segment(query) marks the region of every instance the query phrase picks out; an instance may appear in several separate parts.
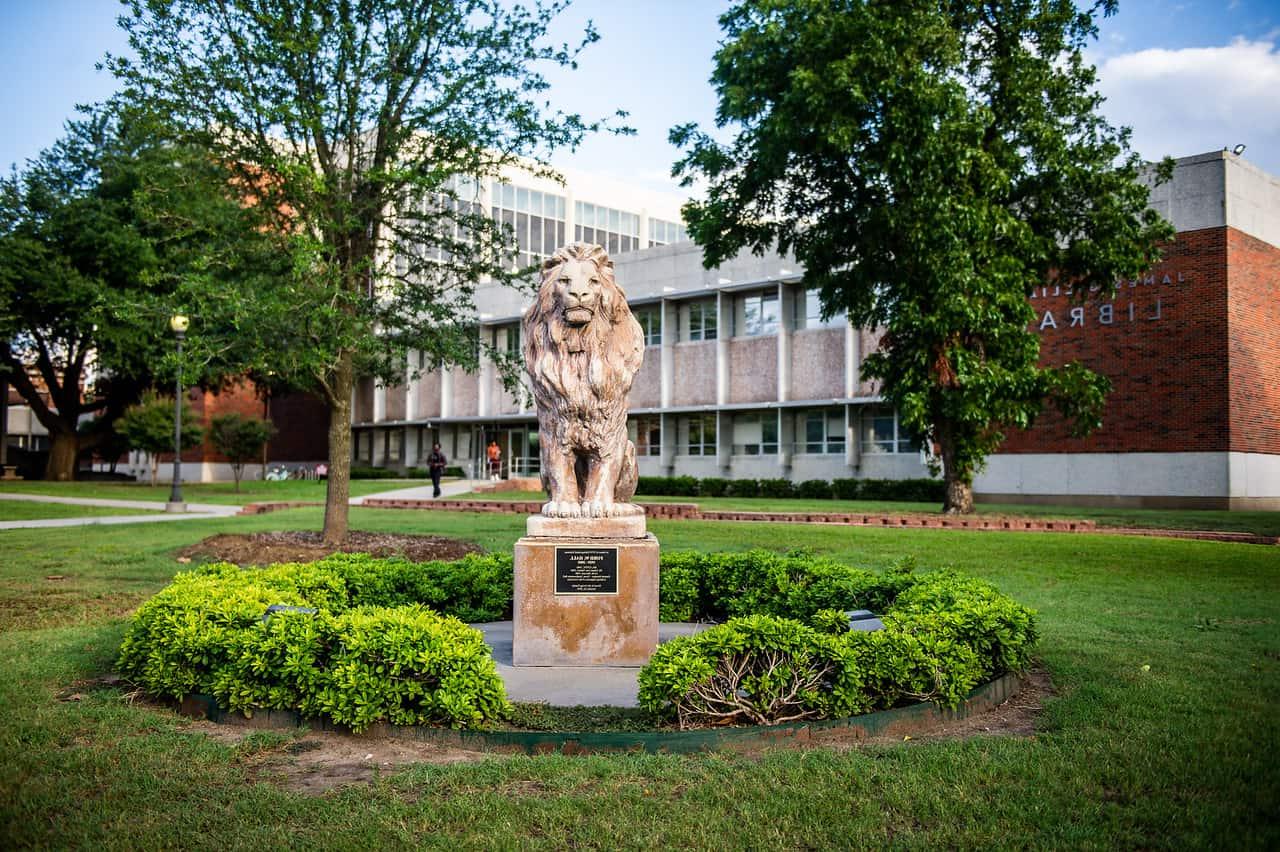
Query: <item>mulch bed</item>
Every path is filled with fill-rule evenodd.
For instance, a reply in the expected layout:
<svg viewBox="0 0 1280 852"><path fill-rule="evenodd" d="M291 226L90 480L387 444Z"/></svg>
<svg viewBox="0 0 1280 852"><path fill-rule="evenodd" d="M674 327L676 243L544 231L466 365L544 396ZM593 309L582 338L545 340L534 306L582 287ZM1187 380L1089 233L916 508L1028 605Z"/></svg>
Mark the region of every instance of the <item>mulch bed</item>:
<svg viewBox="0 0 1280 852"><path fill-rule="evenodd" d="M241 565L262 565L285 562L312 562L336 552L367 553L376 557L402 556L414 562L456 559L473 552L481 552L481 548L470 542L437 536L351 531L342 545L337 547L324 544L318 532L286 531L242 535L222 534L209 537L178 552L179 559L225 561Z"/></svg>

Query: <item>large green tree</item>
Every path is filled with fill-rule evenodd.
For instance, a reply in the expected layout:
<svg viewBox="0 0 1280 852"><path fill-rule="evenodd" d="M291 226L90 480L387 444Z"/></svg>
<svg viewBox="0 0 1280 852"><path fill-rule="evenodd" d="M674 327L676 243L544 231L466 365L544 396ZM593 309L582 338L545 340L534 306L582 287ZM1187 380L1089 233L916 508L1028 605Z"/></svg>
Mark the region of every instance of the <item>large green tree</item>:
<svg viewBox="0 0 1280 852"><path fill-rule="evenodd" d="M546 31L565 3L524 5L496 0L130 0L121 21L135 56L108 58L107 64L126 85L125 99L153 115L152 131L207 148L240 170L239 181L294 264L294 281L270 290L213 293L193 310L193 325L206 315L231 319L251 373L321 395L329 405L329 472L324 539L338 541L347 533L352 389L356 375L371 375L387 383L404 381L413 349L425 354L425 364L477 364L473 287L481 281L515 281L511 236L479 205L478 185L510 164L549 174L544 158L558 146L572 146L599 124L550 108L541 68L567 66L596 35L589 27L578 45L549 44Z"/></svg>
<svg viewBox="0 0 1280 852"><path fill-rule="evenodd" d="M1038 367L1039 346L1027 297L1034 286L1062 282L1081 295L1107 296L1118 278L1150 268L1172 230L1149 209L1140 160L1127 149L1128 130L1114 128L1100 115L1095 73L1081 52L1096 35L1096 16L1116 11L1114 0L1079 9L1070 0L893 0L744 0L721 16L725 38L715 57L714 83L719 93L717 126L737 131L723 143L690 124L672 130L672 141L688 149L674 173L707 182L706 199L685 206L689 229L710 267L741 250L792 252L806 268L806 285L820 289L825 312L847 311L851 323L883 330L879 351L866 360L867 374L880 379L885 397L896 405L904 423L938 449L946 484L946 511L972 511L972 479L1009 427L1027 427L1050 400L1083 432L1098 425L1109 382L1078 365Z"/></svg>
<svg viewBox="0 0 1280 852"><path fill-rule="evenodd" d="M167 379L175 367L166 319L196 288L224 285L230 275L257 277L281 263L265 252L253 262L243 262L256 234L223 168L198 150L154 143L123 130L128 118L102 108L68 124L64 139L0 181L0 341L0 367L51 435L47 479L73 479L78 455L110 437L110 425L158 377ZM190 383L210 378L227 355L205 347L186 373ZM101 429L79 430L78 425L85 416L95 416Z"/></svg>

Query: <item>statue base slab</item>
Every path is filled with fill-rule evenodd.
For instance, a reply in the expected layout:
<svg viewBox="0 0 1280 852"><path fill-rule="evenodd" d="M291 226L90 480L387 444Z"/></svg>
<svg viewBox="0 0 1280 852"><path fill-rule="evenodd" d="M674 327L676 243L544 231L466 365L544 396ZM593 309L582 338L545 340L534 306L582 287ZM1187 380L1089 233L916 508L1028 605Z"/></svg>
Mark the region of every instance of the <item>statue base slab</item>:
<svg viewBox="0 0 1280 852"><path fill-rule="evenodd" d="M605 538L576 535L570 536L525 536L515 544L513 627L513 664L517 666L601 666L640 667L648 661L658 644L659 545L655 536ZM564 519L577 525L625 519Z"/></svg>
<svg viewBox="0 0 1280 852"><path fill-rule="evenodd" d="M643 539L646 535L646 519L643 513L629 516L606 518L570 518L548 517L540 514L528 516L525 535L533 537L580 538L601 539Z"/></svg>

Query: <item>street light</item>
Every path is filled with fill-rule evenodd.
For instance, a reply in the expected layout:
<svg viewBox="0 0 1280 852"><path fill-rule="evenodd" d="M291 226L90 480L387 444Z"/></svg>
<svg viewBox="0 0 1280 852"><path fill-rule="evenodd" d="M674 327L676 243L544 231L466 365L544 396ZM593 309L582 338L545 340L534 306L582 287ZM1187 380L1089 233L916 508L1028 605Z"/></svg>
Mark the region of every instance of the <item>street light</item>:
<svg viewBox="0 0 1280 852"><path fill-rule="evenodd" d="M167 512L185 512L186 508L181 493L181 422L183 387L182 380L182 345L189 322L189 318L181 314L175 314L170 318L169 325L175 336L177 360L177 371L175 395L175 414L174 455L171 493L166 508Z"/></svg>

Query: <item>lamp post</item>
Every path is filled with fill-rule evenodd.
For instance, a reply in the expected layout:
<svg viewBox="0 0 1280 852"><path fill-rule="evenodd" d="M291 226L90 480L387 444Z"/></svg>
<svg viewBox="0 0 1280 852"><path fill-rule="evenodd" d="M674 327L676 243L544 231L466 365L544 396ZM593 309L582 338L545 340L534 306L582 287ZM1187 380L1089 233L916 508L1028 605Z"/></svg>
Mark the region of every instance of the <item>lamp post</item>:
<svg viewBox="0 0 1280 852"><path fill-rule="evenodd" d="M174 314L168 323L176 338L177 372L175 394L175 407L174 454L171 493L166 508L167 512L185 512L186 508L181 492L181 420L183 391L182 376L182 345L189 322L189 318L181 314Z"/></svg>

